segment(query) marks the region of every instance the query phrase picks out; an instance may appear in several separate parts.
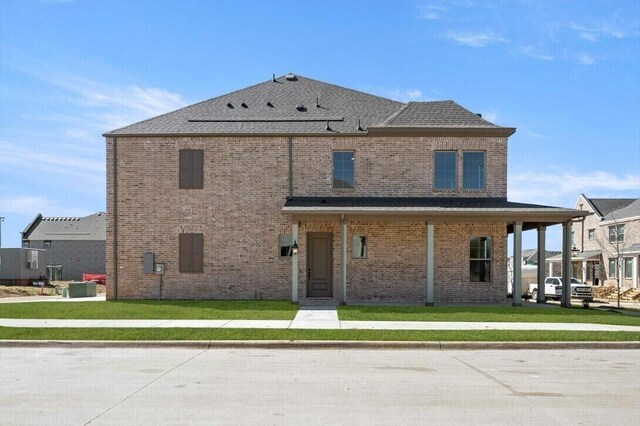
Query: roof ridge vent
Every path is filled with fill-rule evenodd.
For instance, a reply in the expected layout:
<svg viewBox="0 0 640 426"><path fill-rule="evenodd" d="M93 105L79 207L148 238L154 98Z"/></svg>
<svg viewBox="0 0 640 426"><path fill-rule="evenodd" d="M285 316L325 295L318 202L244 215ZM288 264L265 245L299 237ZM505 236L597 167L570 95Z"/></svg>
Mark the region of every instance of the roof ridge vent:
<svg viewBox="0 0 640 426"><path fill-rule="evenodd" d="M305 106L301 103L299 104L297 104L296 107L297 110L303 112L307 110Z"/></svg>
<svg viewBox="0 0 640 426"><path fill-rule="evenodd" d="M289 73L285 75L285 79L289 81L297 81L297 77L296 75L292 73Z"/></svg>

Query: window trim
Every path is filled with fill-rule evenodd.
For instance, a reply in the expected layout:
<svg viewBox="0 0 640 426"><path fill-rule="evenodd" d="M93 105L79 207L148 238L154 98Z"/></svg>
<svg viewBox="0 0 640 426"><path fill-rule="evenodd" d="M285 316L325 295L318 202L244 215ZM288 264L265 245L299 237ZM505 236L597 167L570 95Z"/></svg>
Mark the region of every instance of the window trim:
<svg viewBox="0 0 640 426"><path fill-rule="evenodd" d="M633 258L631 257L625 257L624 259L623 257L624 273L624 279L633 279ZM628 266L627 262L631 262Z"/></svg>
<svg viewBox="0 0 640 426"><path fill-rule="evenodd" d="M595 239L595 228L591 228L589 229L588 230L588 240L590 240L590 241Z"/></svg>
<svg viewBox="0 0 640 426"><path fill-rule="evenodd" d="M475 236L473 235L469 237L469 247L468 245L469 253L469 283L492 283L493 273L492 274L493 261L492 257L493 253L493 242L491 236ZM471 277L472 276L471 269L471 265L473 261L480 261L489 262L489 268L488 266L489 275L489 279L485 280L473 281ZM488 240L489 244L489 257L475 258L471 258L471 244L474 239L484 239Z"/></svg>
<svg viewBox="0 0 640 426"><path fill-rule="evenodd" d="M50 240L44 240L43 243L43 248L51 248L52 244L52 241Z"/></svg>
<svg viewBox="0 0 640 426"><path fill-rule="evenodd" d="M356 181L355 166L356 160L355 150L332 150L331 159L331 168L332 172L331 179L332 190L337 191L354 191L356 186ZM353 161L352 179L353 183L351 188L339 188L335 186L335 170L336 172L335 163L335 153L351 153L353 158L352 163Z"/></svg>
<svg viewBox="0 0 640 426"><path fill-rule="evenodd" d="M482 192L486 191L487 160L486 150L469 150L467 151L462 151L462 180L461 184L462 190L472 192ZM483 159L482 166L483 164L482 177L482 186L479 188L467 188L465 185L464 175L465 177L464 170L465 162L464 158L467 153L483 153Z"/></svg>
<svg viewBox="0 0 640 426"><path fill-rule="evenodd" d="M623 224L615 224L613 225L609 225L608 230L609 238L609 242L612 243L620 242L624 242L624 229L625 225Z"/></svg>
<svg viewBox="0 0 640 426"><path fill-rule="evenodd" d="M433 190L446 192L451 191L456 191L458 188L458 151L454 150L434 150L433 175ZM454 158L454 162L453 164L454 168L453 173L453 188L442 188L437 186L437 160L438 154L453 154Z"/></svg>
<svg viewBox="0 0 640 426"><path fill-rule="evenodd" d="M617 259L613 258L609 258L609 265L608 278L610 279L617 278L617 271L618 267L617 263ZM613 268L611 267L613 262Z"/></svg>

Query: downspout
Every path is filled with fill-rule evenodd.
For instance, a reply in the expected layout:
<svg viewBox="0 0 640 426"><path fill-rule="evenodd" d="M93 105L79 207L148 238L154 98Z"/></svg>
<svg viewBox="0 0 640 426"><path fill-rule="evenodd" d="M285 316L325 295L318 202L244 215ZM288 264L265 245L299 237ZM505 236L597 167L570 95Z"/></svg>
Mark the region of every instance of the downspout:
<svg viewBox="0 0 640 426"><path fill-rule="evenodd" d="M113 188L113 206L112 210L113 226L113 253L114 283L114 297L115 301L118 301L118 274L117 241L118 243L117 232L118 229L117 224L118 217L117 208L117 142L117 137L113 137L113 180L112 184Z"/></svg>
<svg viewBox="0 0 640 426"><path fill-rule="evenodd" d="M288 180L289 188L289 198L293 198L293 155L292 138L290 135L288 138L289 170Z"/></svg>

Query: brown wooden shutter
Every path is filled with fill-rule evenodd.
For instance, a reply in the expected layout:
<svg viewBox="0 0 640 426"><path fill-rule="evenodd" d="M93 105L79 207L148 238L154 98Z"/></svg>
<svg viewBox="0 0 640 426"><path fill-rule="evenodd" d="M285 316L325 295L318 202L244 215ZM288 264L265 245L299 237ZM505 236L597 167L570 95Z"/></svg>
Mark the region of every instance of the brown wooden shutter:
<svg viewBox="0 0 640 426"><path fill-rule="evenodd" d="M179 155L179 189L187 189L191 188L192 176L192 159L193 157L192 150L180 150Z"/></svg>
<svg viewBox="0 0 640 426"><path fill-rule="evenodd" d="M191 272L203 272L203 234L192 234L192 243Z"/></svg>
<svg viewBox="0 0 640 426"><path fill-rule="evenodd" d="M192 150L191 175L191 188L196 189L203 189L203 150Z"/></svg>
<svg viewBox="0 0 640 426"><path fill-rule="evenodd" d="M179 234L179 272L191 272L191 262L192 238L192 234Z"/></svg>

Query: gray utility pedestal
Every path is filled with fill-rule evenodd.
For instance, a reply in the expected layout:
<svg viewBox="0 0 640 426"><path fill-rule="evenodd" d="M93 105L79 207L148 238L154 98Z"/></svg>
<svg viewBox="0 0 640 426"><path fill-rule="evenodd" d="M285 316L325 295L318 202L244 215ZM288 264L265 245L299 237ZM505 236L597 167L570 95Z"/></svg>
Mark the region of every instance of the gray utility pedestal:
<svg viewBox="0 0 640 426"><path fill-rule="evenodd" d="M69 283L69 290L68 292L69 298L84 297L95 297L97 293L96 290L96 283L93 281L89 281L85 282L73 282Z"/></svg>

